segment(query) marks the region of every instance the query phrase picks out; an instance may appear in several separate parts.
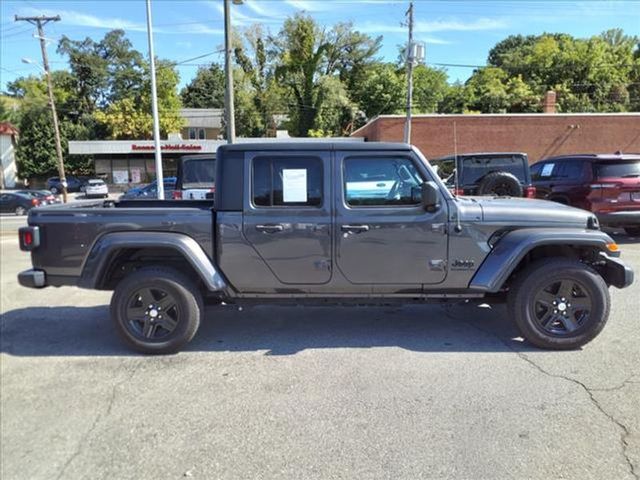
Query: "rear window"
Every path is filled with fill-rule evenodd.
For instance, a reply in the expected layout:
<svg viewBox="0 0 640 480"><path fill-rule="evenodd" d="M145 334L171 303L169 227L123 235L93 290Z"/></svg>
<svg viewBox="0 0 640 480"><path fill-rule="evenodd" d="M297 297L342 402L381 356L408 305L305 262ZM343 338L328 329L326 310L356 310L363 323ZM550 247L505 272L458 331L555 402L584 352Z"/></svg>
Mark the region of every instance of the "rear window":
<svg viewBox="0 0 640 480"><path fill-rule="evenodd" d="M495 171L501 171L511 173L522 183L528 183L526 176L526 172L528 172L528 165L525 158L518 156L506 156L486 157L467 157L462 160L462 167L461 184L473 184L488 173Z"/></svg>
<svg viewBox="0 0 640 480"><path fill-rule="evenodd" d="M190 160L184 160L182 166L182 189L205 187L212 187L215 182L215 159L192 159Z"/></svg>
<svg viewBox="0 0 640 480"><path fill-rule="evenodd" d="M93 186L99 186L104 185L104 181L102 180L90 180L88 183Z"/></svg>
<svg viewBox="0 0 640 480"><path fill-rule="evenodd" d="M628 178L640 176L640 161L636 160L634 161L611 161L596 163L595 166L595 174L597 178L609 178L614 177L623 178L627 177Z"/></svg>

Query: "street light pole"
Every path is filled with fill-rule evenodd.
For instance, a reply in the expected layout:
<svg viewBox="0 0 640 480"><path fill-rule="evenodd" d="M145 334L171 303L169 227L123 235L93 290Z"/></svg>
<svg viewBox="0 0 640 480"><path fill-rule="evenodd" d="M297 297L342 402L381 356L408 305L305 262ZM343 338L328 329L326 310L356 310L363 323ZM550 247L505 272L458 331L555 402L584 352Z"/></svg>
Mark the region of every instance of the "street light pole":
<svg viewBox="0 0 640 480"><path fill-rule="evenodd" d="M413 88L413 79L412 77L415 58L414 57L413 30L413 2L411 2L407 12L409 33L406 55L407 61L407 90L406 113L404 132L404 143L410 143L411 139L412 104Z"/></svg>
<svg viewBox="0 0 640 480"><path fill-rule="evenodd" d="M156 180L157 199L164 200L164 185L163 176L162 157L160 139L159 116L158 112L156 80L155 57L154 51L152 27L151 4L151 0L146 0L147 25L148 41L150 64L151 86L153 122L153 129L155 156Z"/></svg>
<svg viewBox="0 0 640 480"><path fill-rule="evenodd" d="M60 21L60 16L50 17L45 16L31 17L20 17L16 15L14 21L26 21L37 26L43 61L43 67L47 83L49 102L52 114L54 132L58 171L62 187L63 201L67 204L67 185L61 142L58 118L54 99L53 88L49 67L48 57L46 47L43 25L51 21Z"/></svg>
<svg viewBox="0 0 640 480"><path fill-rule="evenodd" d="M234 102L234 88L233 83L232 60L231 22L230 15L230 0L224 0L224 22L225 44L225 75L226 79L225 100L226 127L227 133L227 141L230 145L235 142L235 125ZM243 3L240 1L234 0L234 4Z"/></svg>

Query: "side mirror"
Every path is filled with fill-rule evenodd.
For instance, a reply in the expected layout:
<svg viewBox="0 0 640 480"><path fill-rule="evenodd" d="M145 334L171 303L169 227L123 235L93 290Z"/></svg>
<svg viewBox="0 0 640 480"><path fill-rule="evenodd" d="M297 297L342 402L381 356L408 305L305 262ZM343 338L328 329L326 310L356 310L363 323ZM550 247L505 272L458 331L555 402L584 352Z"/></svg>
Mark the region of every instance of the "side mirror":
<svg viewBox="0 0 640 480"><path fill-rule="evenodd" d="M425 182L421 184L421 203L424 209L429 212L434 212L439 208L440 194L438 186L433 182Z"/></svg>

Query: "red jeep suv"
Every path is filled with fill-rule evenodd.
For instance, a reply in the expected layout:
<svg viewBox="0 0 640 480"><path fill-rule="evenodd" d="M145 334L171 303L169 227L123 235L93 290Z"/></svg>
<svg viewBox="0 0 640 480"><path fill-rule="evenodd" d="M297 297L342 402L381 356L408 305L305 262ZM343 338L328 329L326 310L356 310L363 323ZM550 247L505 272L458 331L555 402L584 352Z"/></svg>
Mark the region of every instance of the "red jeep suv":
<svg viewBox="0 0 640 480"><path fill-rule="evenodd" d="M531 166L532 183L536 188L536 198L547 199L591 211L596 215L603 226L623 227L630 236L640 236L640 154L627 154L617 153L603 155L587 154L565 155L542 160Z"/></svg>

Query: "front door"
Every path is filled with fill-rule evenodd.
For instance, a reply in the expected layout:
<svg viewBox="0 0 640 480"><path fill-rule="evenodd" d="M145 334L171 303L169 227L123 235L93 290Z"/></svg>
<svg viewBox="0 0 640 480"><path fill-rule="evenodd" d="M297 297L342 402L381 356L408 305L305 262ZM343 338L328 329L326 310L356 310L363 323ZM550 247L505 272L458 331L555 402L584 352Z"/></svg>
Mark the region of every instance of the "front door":
<svg viewBox="0 0 640 480"><path fill-rule="evenodd" d="M296 285L324 284L331 280L331 246L332 222L329 192L330 178L330 162L329 151L312 151L296 154L286 152L267 152L248 156L245 170L251 174L251 198L245 198L243 229L244 235L274 275L274 285L264 285L267 290L277 289L279 284Z"/></svg>
<svg viewBox="0 0 640 480"><path fill-rule="evenodd" d="M431 213L424 210L413 191L424 181L431 180L429 171L411 153L336 152L335 185L339 186L336 190L336 221L335 225L336 263L341 273L353 284L365 284L410 285L414 288L424 284L436 284L442 282L446 275L447 242L446 229L447 215L444 197L438 210Z"/></svg>

